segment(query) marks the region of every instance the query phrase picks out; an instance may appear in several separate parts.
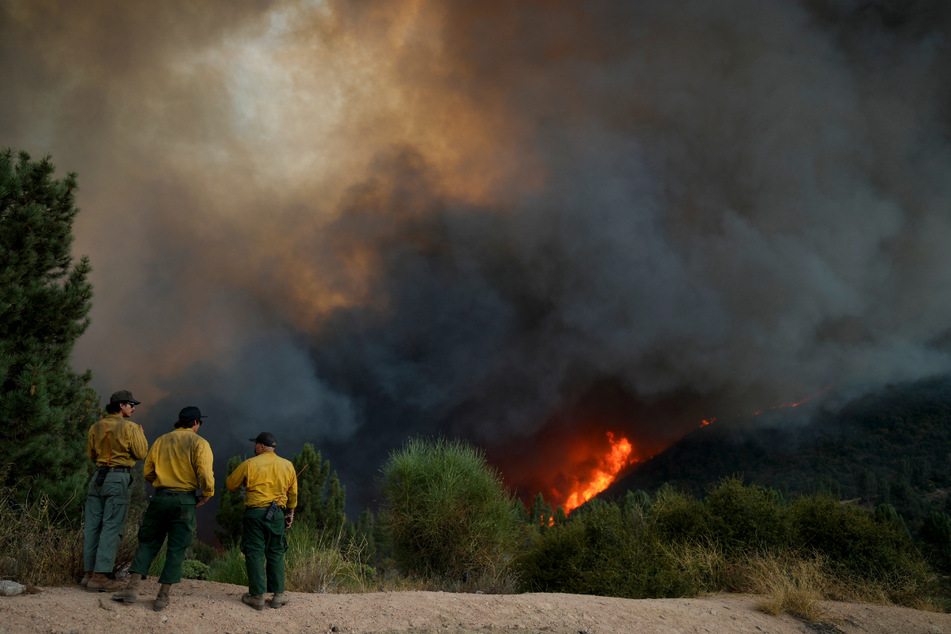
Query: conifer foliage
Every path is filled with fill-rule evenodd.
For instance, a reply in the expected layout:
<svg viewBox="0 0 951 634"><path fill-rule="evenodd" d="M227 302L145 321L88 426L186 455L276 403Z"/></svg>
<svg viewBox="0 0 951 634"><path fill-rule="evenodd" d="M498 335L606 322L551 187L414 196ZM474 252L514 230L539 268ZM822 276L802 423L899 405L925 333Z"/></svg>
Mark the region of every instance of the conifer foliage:
<svg viewBox="0 0 951 634"><path fill-rule="evenodd" d="M346 496L346 488L340 483L336 471L331 472L330 461L323 459L320 451L316 451L311 443L305 443L302 451L292 459L296 471L301 472L298 481L298 506L295 515L295 522L300 522L320 531L335 533L341 529L346 522L345 508Z"/></svg>
<svg viewBox="0 0 951 634"><path fill-rule="evenodd" d="M90 373L76 374L68 361L76 341L87 327L93 287L86 279L92 268L86 256L73 266L71 251L73 222L79 210L75 207L76 175L71 173L59 180L53 179L54 167L48 156L34 162L26 152L0 151L0 424L4 451L0 463L0 483L19 501L33 501L45 496L65 512L62 517L78 519L91 466L85 454L86 434L95 417L99 399L89 386Z"/></svg>

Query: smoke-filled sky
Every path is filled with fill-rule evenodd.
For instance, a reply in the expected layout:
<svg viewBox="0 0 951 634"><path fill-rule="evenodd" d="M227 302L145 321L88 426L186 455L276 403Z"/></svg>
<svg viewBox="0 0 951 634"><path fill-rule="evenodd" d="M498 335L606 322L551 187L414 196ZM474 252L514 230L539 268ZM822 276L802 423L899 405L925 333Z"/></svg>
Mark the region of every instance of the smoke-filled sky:
<svg viewBox="0 0 951 634"><path fill-rule="evenodd" d="M642 458L664 447L707 417L756 410L811 395L831 384L856 391L951 370L951 6L943 0L436 1L117 1L0 0L0 145L52 157L61 172L77 171L80 187L75 252L92 258L95 293L92 323L73 355L77 369L91 368L100 395L128 388L143 402L136 414L151 440L168 429L183 405L197 405L210 416L201 433L211 440L219 470L262 429L276 434L286 455L311 441L331 462L359 507L373 505L373 482L388 451L417 434L466 438L478 444L520 493L562 496L609 431L629 437Z"/></svg>

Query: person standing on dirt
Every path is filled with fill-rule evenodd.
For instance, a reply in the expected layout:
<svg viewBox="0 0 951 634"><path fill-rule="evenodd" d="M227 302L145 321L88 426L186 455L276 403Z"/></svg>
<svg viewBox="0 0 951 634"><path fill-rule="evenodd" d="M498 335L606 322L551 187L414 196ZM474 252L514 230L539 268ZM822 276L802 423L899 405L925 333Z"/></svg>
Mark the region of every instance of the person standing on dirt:
<svg viewBox="0 0 951 634"><path fill-rule="evenodd" d="M205 504L214 493L213 456L209 443L197 434L204 417L197 407L189 406L181 410L174 430L158 438L149 451L145 462L144 477L155 489L155 493L150 500L138 532L139 543L130 571L130 580L126 587L113 595L114 600L133 603L137 600L139 583L147 576L150 565L160 550L167 536L168 542L165 565L158 580L161 586L152 608L157 612L169 605L169 592L172 584L179 583L186 549L191 545L196 526L195 509Z"/></svg>
<svg viewBox="0 0 951 634"><path fill-rule="evenodd" d="M132 469L137 461L146 457L148 446L142 427L129 419L136 405L140 404L127 389L113 393L106 407L106 416L89 428L86 451L96 465L96 470L88 486L84 514L84 574L80 585L93 592L114 591L120 587L118 582L106 576L112 573L116 555L124 529L131 496Z"/></svg>
<svg viewBox="0 0 951 634"><path fill-rule="evenodd" d="M265 605L264 592L272 592L273 596L269 603L272 608L280 608L289 601L284 593L286 538L285 532L293 523L298 494L297 480L293 464L275 453L277 441L273 433L263 432L249 441L254 442L255 457L245 460L226 478L226 486L231 492L245 486L245 509L243 519L242 546L249 583L249 592L242 596L242 601L257 610L263 610Z"/></svg>

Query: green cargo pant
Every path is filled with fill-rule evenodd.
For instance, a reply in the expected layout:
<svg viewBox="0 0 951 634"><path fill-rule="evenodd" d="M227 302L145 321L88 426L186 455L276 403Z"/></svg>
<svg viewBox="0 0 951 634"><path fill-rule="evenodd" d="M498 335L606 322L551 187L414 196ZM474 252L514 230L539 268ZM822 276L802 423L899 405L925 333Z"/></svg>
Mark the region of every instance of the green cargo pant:
<svg viewBox="0 0 951 634"><path fill-rule="evenodd" d="M130 473L110 471L101 486L96 484L97 473L94 473L87 490L84 518L84 571L112 574L116 555L121 539L130 502Z"/></svg>
<svg viewBox="0 0 951 634"><path fill-rule="evenodd" d="M266 592L283 593L285 580L285 563L284 556L287 549L283 512L277 512L271 520L264 519L268 508L246 508L243 517L242 552L244 553L249 585L249 594L260 595Z"/></svg>
<svg viewBox="0 0 951 634"><path fill-rule="evenodd" d="M152 497L143 518L138 534L139 544L129 573L138 573L146 578L152 562L160 550L167 535L168 541L165 564L158 581L161 585L181 582L181 572L186 550L191 544L196 529L195 512L197 500L193 491L180 493L159 489Z"/></svg>

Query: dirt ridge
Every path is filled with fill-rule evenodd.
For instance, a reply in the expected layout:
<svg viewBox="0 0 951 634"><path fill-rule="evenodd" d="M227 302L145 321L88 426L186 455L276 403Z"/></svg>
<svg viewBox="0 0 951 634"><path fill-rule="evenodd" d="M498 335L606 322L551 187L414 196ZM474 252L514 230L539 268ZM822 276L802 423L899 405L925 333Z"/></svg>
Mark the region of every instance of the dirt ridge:
<svg viewBox="0 0 951 634"><path fill-rule="evenodd" d="M553 634L586 634L628 632L675 633L696 632L732 634L736 632L767 633L833 632L873 634L951 634L951 615L897 607L830 602L822 603L832 624L807 624L788 615L772 616L757 610L757 596L722 593L698 598L637 600L583 595L534 593L501 595L430 592L384 592L360 594L324 594L290 593L291 601L285 608L255 611L239 601L245 587L189 579L173 587L171 606L161 612L152 611L152 602L158 587L154 580L144 582L138 603L124 605L111 600L110 593L91 593L77 587L42 588L39 593L0 598L0 630L14 632L92 633L105 631L172 632L249 632L432 633L543 632Z"/></svg>

